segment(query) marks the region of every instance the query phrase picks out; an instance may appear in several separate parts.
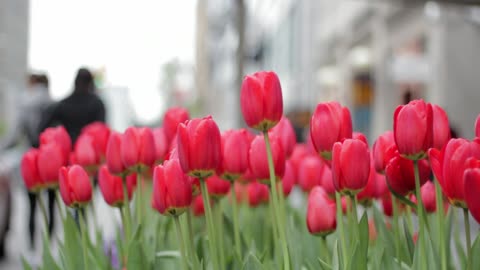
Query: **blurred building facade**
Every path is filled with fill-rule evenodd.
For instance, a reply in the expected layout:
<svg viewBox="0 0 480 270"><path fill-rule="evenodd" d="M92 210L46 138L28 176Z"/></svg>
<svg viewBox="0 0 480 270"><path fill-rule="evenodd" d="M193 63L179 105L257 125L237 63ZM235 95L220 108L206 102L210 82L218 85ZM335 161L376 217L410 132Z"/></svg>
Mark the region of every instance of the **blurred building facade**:
<svg viewBox="0 0 480 270"><path fill-rule="evenodd" d="M27 70L28 33L29 23L29 0L0 0L0 125L2 131L14 125L16 118L16 107L19 101L20 93L26 88Z"/></svg>

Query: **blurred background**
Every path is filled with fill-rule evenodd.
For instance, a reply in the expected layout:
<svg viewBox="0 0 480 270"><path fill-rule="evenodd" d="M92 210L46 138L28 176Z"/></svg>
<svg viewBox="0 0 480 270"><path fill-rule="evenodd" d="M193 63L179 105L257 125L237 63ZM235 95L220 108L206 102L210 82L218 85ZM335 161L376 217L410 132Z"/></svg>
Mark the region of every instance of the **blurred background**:
<svg viewBox="0 0 480 270"><path fill-rule="evenodd" d="M49 93L53 100L60 100L71 94L75 73L80 66L88 67L94 74L98 94L105 103L108 123L119 132L131 125L160 126L163 112L170 106L186 106L193 116L212 115L222 129L244 126L239 107L239 88L244 75L260 70L275 70L282 83L285 111L301 135L308 123L312 111L318 102L337 100L351 108L355 130L365 133L371 142L382 132L392 127L393 112L396 106L412 99L421 98L440 105L448 112L452 127L459 137L473 138L473 123L480 110L480 3L476 0L449 0L437 1L403 0L243 0L138 1L92 0L78 1L52 0L0 0L0 141L8 137L18 124L19 114L18 107L27 90L27 78L30 73L45 73L49 79ZM26 197L15 169L24 147L18 146L13 150L2 150L2 171L12 172L13 218L7 245L10 255L5 263L0 263L0 269L19 269L18 257L27 246L26 233Z"/></svg>

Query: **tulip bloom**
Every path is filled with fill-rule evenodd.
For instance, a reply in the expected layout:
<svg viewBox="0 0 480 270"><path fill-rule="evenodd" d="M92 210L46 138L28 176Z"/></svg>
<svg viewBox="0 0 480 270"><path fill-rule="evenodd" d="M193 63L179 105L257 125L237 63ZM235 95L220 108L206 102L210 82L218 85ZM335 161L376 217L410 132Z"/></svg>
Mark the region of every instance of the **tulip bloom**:
<svg viewBox="0 0 480 270"><path fill-rule="evenodd" d="M135 171L144 171L153 165L155 161L156 150L155 149L155 141L151 129L147 128L143 128L129 127L125 132L122 137L121 150L121 154L122 160L126 168Z"/></svg>
<svg viewBox="0 0 480 270"><path fill-rule="evenodd" d="M295 172L290 160L287 160L286 164L285 165L285 172L281 182L281 185L284 196L287 197L291 192L295 183Z"/></svg>
<svg viewBox="0 0 480 270"><path fill-rule="evenodd" d="M63 167L59 170L58 175L59 180L60 192L62 198L65 204L69 207L77 208L82 206L91 201L92 195L92 186L89 177L87 173L80 165L74 165L70 167Z"/></svg>
<svg viewBox="0 0 480 270"><path fill-rule="evenodd" d="M223 178L232 181L240 177L247 169L249 164L248 162L249 156L250 141L248 137L248 131L244 129L239 130L230 130L223 133L221 138L221 142L222 158L219 168L217 170L217 174Z"/></svg>
<svg viewBox="0 0 480 270"><path fill-rule="evenodd" d="M240 97L241 111L247 125L252 128L265 132L275 126L281 119L283 112L283 103L281 86L278 76L273 71L261 71L245 77L242 83Z"/></svg>
<svg viewBox="0 0 480 270"><path fill-rule="evenodd" d="M269 135L276 136L279 140L285 152L285 155L287 158L290 157L296 144L296 137L295 132L291 123L289 119L284 116L283 116L278 124L269 131Z"/></svg>
<svg viewBox="0 0 480 270"><path fill-rule="evenodd" d="M77 164L83 167L89 172L94 173L97 169L97 167L100 163L100 157L99 152L96 151L94 138L87 134L81 134L76 141L72 159L73 159L74 163L72 164Z"/></svg>
<svg viewBox="0 0 480 270"><path fill-rule="evenodd" d="M308 199L307 212L306 220L308 229L310 233L316 235L325 236L335 231L336 227L336 206L334 201L330 199L323 189L324 188L318 186L313 188L309 195Z"/></svg>
<svg viewBox="0 0 480 270"><path fill-rule="evenodd" d="M68 165L69 156L71 151L72 145L71 139L65 128L62 126L58 127L53 127L45 129L40 135L40 145L51 144L49 143L54 143L60 146L63 161L63 165Z"/></svg>
<svg viewBox="0 0 480 270"><path fill-rule="evenodd" d="M298 181L298 176L299 168L300 164L304 158L310 154L315 154L315 152L311 153L310 152L306 144L296 144L292 153L292 154L289 159L293 167L295 174L295 183L299 182Z"/></svg>
<svg viewBox="0 0 480 270"><path fill-rule="evenodd" d="M193 212L194 216L202 216L205 214L205 210L202 197L201 195L197 195L199 196L195 196L193 200L192 207Z"/></svg>
<svg viewBox="0 0 480 270"><path fill-rule="evenodd" d="M263 203L265 204L268 203L269 199L269 187L256 181L253 182L249 183L247 186L247 192L248 202L251 208L252 207L256 207Z"/></svg>
<svg viewBox="0 0 480 270"><path fill-rule="evenodd" d="M420 192L421 192L422 201L424 205L425 209L427 213L434 213L436 210L436 201L435 186L431 181L427 181L421 188ZM413 194L412 197L412 203L413 201L416 205L417 204L417 200L415 196Z"/></svg>
<svg viewBox="0 0 480 270"><path fill-rule="evenodd" d="M166 138L168 143L171 143L175 136L176 135L179 124L184 123L190 118L188 111L184 108L178 107L175 107L168 109L164 116L163 122L163 126Z"/></svg>
<svg viewBox="0 0 480 270"><path fill-rule="evenodd" d="M439 106L435 104L432 104L433 122L433 148L440 149L444 148L442 147L447 143L451 136L450 127L448 117L446 112Z"/></svg>
<svg viewBox="0 0 480 270"><path fill-rule="evenodd" d="M320 186L322 183L322 178L323 172L325 165L318 156L310 155L302 160L299 167L298 174L298 183L304 192L309 192L316 186Z"/></svg>
<svg viewBox="0 0 480 270"><path fill-rule="evenodd" d="M192 176L200 178L204 178L214 174L222 159L221 144L221 136L217 125L214 121L211 116L200 119L198 118L187 121L186 124L180 124L178 128L178 134L177 147L179 160L184 172Z"/></svg>
<svg viewBox="0 0 480 270"><path fill-rule="evenodd" d="M156 166L154 170L153 183L153 206L160 214L171 216L178 216L188 209L192 201L192 188L191 183L187 175L182 170L179 161L174 159L172 160L165 161L163 165Z"/></svg>
<svg viewBox="0 0 480 270"><path fill-rule="evenodd" d="M105 158L107 145L111 130L109 128L105 123L99 122L95 122L88 125L82 129L81 134L86 134L90 135L93 139L95 150L98 156L100 156L102 160L103 159Z"/></svg>
<svg viewBox="0 0 480 270"><path fill-rule="evenodd" d="M407 195L415 191L415 184L414 165L413 161L405 158L400 155L397 151L386 167L385 173L388 184L392 190L401 195ZM420 181L420 187L427 182L430 176L430 167L427 161L422 160L418 162Z"/></svg>
<svg viewBox="0 0 480 270"><path fill-rule="evenodd" d="M212 175L206 179L206 183L209 195L216 199L219 199L225 196L229 193L231 185L229 181L224 180L216 175Z"/></svg>
<svg viewBox="0 0 480 270"><path fill-rule="evenodd" d="M25 185L30 192L36 192L40 190L43 186L43 182L39 174L38 165L38 158L39 150L32 148L25 153L22 158L20 168L21 172Z"/></svg>
<svg viewBox="0 0 480 270"><path fill-rule="evenodd" d="M471 158L480 159L480 144L476 141L469 141L465 139L451 139L442 150L432 149L429 152L430 163L433 171L445 195L451 204L458 207L467 208L465 200L464 173L468 166L467 160Z"/></svg>
<svg viewBox="0 0 480 270"><path fill-rule="evenodd" d="M169 144L165 133L164 128L156 128L152 130L154 131L153 132L155 147L155 160L158 164L162 163L165 159L169 149Z"/></svg>
<svg viewBox="0 0 480 270"><path fill-rule="evenodd" d="M106 161L109 171L113 174L118 175L123 174L127 174L127 169L124 164L121 157L122 142L122 138L123 134L112 132L109 138L106 151Z"/></svg>
<svg viewBox="0 0 480 270"><path fill-rule="evenodd" d="M335 186L333 182L333 177L331 168L327 166L323 166L323 168L321 176L321 185L324 190L327 194L333 198L335 197L335 190L336 192Z"/></svg>
<svg viewBox="0 0 480 270"><path fill-rule="evenodd" d="M389 149L395 148L393 151L397 150L396 149L393 131L387 131L379 136L375 142L372 149L373 153L375 170L378 172L383 174L388 163L392 157L393 153L389 154Z"/></svg>
<svg viewBox="0 0 480 270"><path fill-rule="evenodd" d="M368 146L368 142L367 138L363 133L359 132L353 132L352 134L352 138L355 139L357 139L363 142Z"/></svg>
<svg viewBox="0 0 480 270"><path fill-rule="evenodd" d="M433 147L433 114L432 105L421 100L414 100L405 105L398 106L394 113L394 136L397 147L400 154L409 159L415 160L424 159L429 148Z"/></svg>
<svg viewBox="0 0 480 270"><path fill-rule="evenodd" d="M101 192L106 203L112 206L122 206L124 202L123 181L122 177L116 176L111 174L105 164L99 169L98 181ZM131 200L133 192L137 182L136 180L137 178L135 173L130 175L125 178L127 186L128 199Z"/></svg>
<svg viewBox="0 0 480 270"><path fill-rule="evenodd" d="M310 136L316 150L324 159L329 160L331 159L331 154L334 143L339 142L345 139L352 138L352 122L350 113L347 107L342 107L338 102L330 102L326 103L322 103L318 104L314 112L310 121Z"/></svg>
<svg viewBox="0 0 480 270"><path fill-rule="evenodd" d="M382 194L378 194L378 190L377 186L379 181L381 181L381 175L377 173L375 169L374 168L373 162L371 162L371 165L370 172L367 184L363 190L359 193L358 192L357 197L358 201L364 205L371 205L372 201L373 200L379 197Z"/></svg>
<svg viewBox="0 0 480 270"><path fill-rule="evenodd" d="M359 192L365 187L368 181L370 170L370 154L367 145L362 141L355 139L347 139L342 143L338 142L334 144L332 154L332 171L334 184L337 191L351 195L357 194Z"/></svg>
<svg viewBox="0 0 480 270"><path fill-rule="evenodd" d="M262 182L269 183L270 174L268 165L267 152L264 139L265 138L261 135L255 137L251 144L249 153L250 161L249 159L250 168L254 178ZM275 138L270 138L272 153L276 179L277 181L281 180L284 174L285 170L285 154L279 141Z"/></svg>
<svg viewBox="0 0 480 270"><path fill-rule="evenodd" d="M465 200L468 207L472 215L479 224L480 222L480 201L479 197L480 191L480 169L477 164L476 168L470 168L466 170L464 174Z"/></svg>
<svg viewBox="0 0 480 270"><path fill-rule="evenodd" d="M58 183L59 170L65 163L61 147L57 143L51 142L47 144L42 144L39 149L37 160L38 164L38 169L40 177L47 187L57 187Z"/></svg>

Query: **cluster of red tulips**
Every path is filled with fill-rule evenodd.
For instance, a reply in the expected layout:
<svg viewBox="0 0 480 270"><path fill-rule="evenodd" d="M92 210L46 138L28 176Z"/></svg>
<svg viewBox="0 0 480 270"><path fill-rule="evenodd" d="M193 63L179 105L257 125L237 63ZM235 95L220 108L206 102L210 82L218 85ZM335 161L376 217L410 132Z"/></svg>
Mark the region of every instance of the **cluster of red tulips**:
<svg viewBox="0 0 480 270"><path fill-rule="evenodd" d="M21 169L26 187L35 193L47 188L58 189L66 206L84 211L92 200L92 191L96 181L106 203L121 210L124 236L120 268L149 269L157 264L154 259L149 267L139 262L138 248L147 250L138 231L152 220L149 214L152 208L164 215L174 217L182 269L248 269L368 269L427 269L439 256L438 268L449 269L453 264L474 270L479 263L473 257L480 244L471 244L468 212L480 223L480 140L451 139L447 114L440 106L417 99L395 110L393 130L380 135L371 149L364 134L352 131L352 122L349 110L336 102L319 103L311 117L308 143L298 143L291 123L283 114L282 93L279 79L274 72L259 72L245 77L241 91L241 110L247 126L262 133L258 135L247 129L229 130L221 133L212 117L190 119L188 111L182 108L172 108L166 112L162 128L130 127L123 133L112 132L104 123L93 123L83 129L72 150L71 139L63 127L48 128L40 136L40 148L29 150L22 158ZM245 203L252 208L265 207L271 236L269 259L263 258L259 251L248 246L257 239L248 239L239 216L245 217ZM450 244L448 220L452 220L446 203L464 209L466 233L466 254L463 262L454 262L450 257ZM315 255L318 261L312 262L294 256L297 240L291 233L293 229L320 236L322 246ZM84 215L80 215L83 250L83 269L103 268L96 256L89 239L87 222ZM207 230L198 232L208 244L208 250L195 251L191 214L201 217L197 221ZM287 198L296 184L308 197L305 208L299 210L292 207ZM368 221L368 212L378 213L376 205L381 205L384 215ZM303 223L290 222L298 211L303 215ZM430 254L429 248L436 237L438 253ZM359 220L357 202L363 206L364 214ZM412 211L418 216L418 226L413 225ZM226 230L228 220L233 219L232 231ZM135 193L134 216L130 203ZM476 133L480 138L480 124L477 120ZM72 214L63 211L65 221ZM162 250L141 251L156 254ZM260 222L248 226L265 226ZM337 237L326 239L333 232ZM224 244L231 243L231 251ZM300 223L303 228L293 228ZM368 249L375 242L377 247Z"/></svg>

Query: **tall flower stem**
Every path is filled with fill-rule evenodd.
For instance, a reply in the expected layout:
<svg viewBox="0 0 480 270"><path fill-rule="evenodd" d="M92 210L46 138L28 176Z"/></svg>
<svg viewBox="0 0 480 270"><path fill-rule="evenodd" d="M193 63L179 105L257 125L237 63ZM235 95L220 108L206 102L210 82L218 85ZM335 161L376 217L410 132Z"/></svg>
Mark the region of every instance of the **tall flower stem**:
<svg viewBox="0 0 480 270"><path fill-rule="evenodd" d="M413 226L412 211L412 207L408 205L405 206L406 212L406 220L408 228L410 233L413 234L414 227ZM392 198L393 200L393 197Z"/></svg>
<svg viewBox="0 0 480 270"><path fill-rule="evenodd" d="M137 171L137 179L138 191L137 196L138 196L136 209L137 219L138 224L142 224L144 213L143 214L144 207L143 195L144 197L143 190L143 183L142 178L141 171L139 168Z"/></svg>
<svg viewBox="0 0 480 270"><path fill-rule="evenodd" d="M270 215L270 224L272 228L271 234L272 238L273 248L273 257L279 257L281 256L276 256L279 251L278 246L279 246L278 242L280 237L279 236L278 225L275 218L275 214L273 206L273 196L270 192L269 201L269 203L267 207L269 209L267 209Z"/></svg>
<svg viewBox="0 0 480 270"><path fill-rule="evenodd" d="M274 166L272 152L268 132L265 130L263 134L264 138L266 147L270 178L270 186L272 193L272 199L275 216L276 221L278 225L278 229L280 238L283 255L284 265L284 270L290 270L290 261L287 242L286 237L285 226L284 228L285 221L281 219L281 215L278 203L278 195L276 182L275 178L275 170Z"/></svg>
<svg viewBox="0 0 480 270"><path fill-rule="evenodd" d="M60 216L63 221L64 218L64 212L60 202L61 202L60 199L61 201L59 190L58 188L54 190L55 194L55 200L56 206L58 209Z"/></svg>
<svg viewBox="0 0 480 270"><path fill-rule="evenodd" d="M88 265L88 250L87 252L88 245L87 241L88 237L88 233L85 215L85 210L86 209L83 208L79 209L80 221L82 240L83 255L84 265L84 269L90 269Z"/></svg>
<svg viewBox="0 0 480 270"><path fill-rule="evenodd" d="M182 233L181 227L178 216L174 216L175 225L176 229L176 232L180 248L181 255L182 259L182 269L184 270L188 270L188 266L185 249L183 236Z"/></svg>
<svg viewBox="0 0 480 270"><path fill-rule="evenodd" d="M45 229L46 232L48 229L48 220L47 213L44 202L43 201L41 197L41 193L37 193L36 196L41 210L44 221Z"/></svg>
<svg viewBox="0 0 480 270"><path fill-rule="evenodd" d="M233 217L234 237L234 241L235 250L240 259L242 256L241 247L240 234L238 218L238 204L235 196L234 187L234 181L231 181L231 190L233 195L232 198L232 205L233 211L232 215Z"/></svg>
<svg viewBox="0 0 480 270"><path fill-rule="evenodd" d="M340 240L342 253L343 265L345 269L347 266L347 252L345 236L343 220L343 213L342 209L341 196L339 192L335 192L336 203L337 213L337 219L339 230L340 236Z"/></svg>
<svg viewBox="0 0 480 270"><path fill-rule="evenodd" d="M415 193L417 200L418 204L417 207L417 211L419 219L419 240L420 250L424 253L420 255L422 263L422 268L425 269L427 268L425 257L425 238L423 234L425 234L425 209L423 203L422 197L421 197L419 169L417 160L414 160L414 165L415 187Z"/></svg>
<svg viewBox="0 0 480 270"><path fill-rule="evenodd" d="M191 259L194 263L195 260L195 255L193 238L194 239L193 227L192 222L192 213L190 209L189 208L186 212L187 226L187 241L189 238L190 242L189 244L188 242L189 255Z"/></svg>
<svg viewBox="0 0 480 270"><path fill-rule="evenodd" d="M219 265L218 258L218 253L216 249L216 243L212 210L210 203L208 190L206 184L205 179L201 178L199 180L201 187L201 192L205 210L205 214L207 222L207 228L209 243L210 252L210 256L213 266L214 270L221 270Z"/></svg>
<svg viewBox="0 0 480 270"><path fill-rule="evenodd" d="M124 224L123 224L125 232L125 240L127 244L127 246L130 239L131 232L131 228L132 229L130 208L128 194L127 186L126 177L125 175L122 175L122 185L124 201L123 205L124 215L125 216L124 220Z"/></svg>
<svg viewBox="0 0 480 270"><path fill-rule="evenodd" d="M321 239L321 248L323 255L323 259L324 257L325 261L327 264L331 264L331 255L328 246L326 238L326 236L322 236Z"/></svg>
<svg viewBox="0 0 480 270"><path fill-rule="evenodd" d="M472 259L471 244L470 225L469 221L468 210L467 208L463 208L464 220L465 231L466 237L467 258L467 270L471 270L472 268Z"/></svg>
<svg viewBox="0 0 480 270"><path fill-rule="evenodd" d="M440 245L441 268L442 270L446 270L447 268L447 262L445 237L444 211L443 204L443 196L440 185L439 184L437 180L435 178L434 182L435 186L436 198L436 211L438 227L438 234Z"/></svg>
<svg viewBox="0 0 480 270"><path fill-rule="evenodd" d="M216 220L216 243L217 245L220 264L221 266L225 266L225 255L224 248L223 227L223 216L222 211L223 213L221 202L222 201L218 200L214 207L214 211Z"/></svg>
<svg viewBox="0 0 480 270"><path fill-rule="evenodd" d="M401 261L400 255L401 253L400 240L401 242L399 232L400 232L399 221L399 210L395 196L391 195L392 204L393 212L393 216L394 236L394 241L396 254L397 260Z"/></svg>

